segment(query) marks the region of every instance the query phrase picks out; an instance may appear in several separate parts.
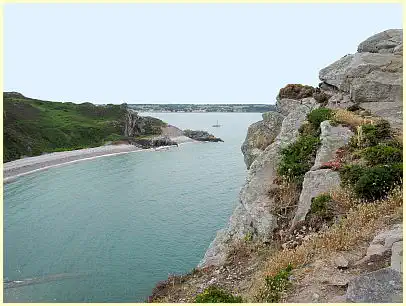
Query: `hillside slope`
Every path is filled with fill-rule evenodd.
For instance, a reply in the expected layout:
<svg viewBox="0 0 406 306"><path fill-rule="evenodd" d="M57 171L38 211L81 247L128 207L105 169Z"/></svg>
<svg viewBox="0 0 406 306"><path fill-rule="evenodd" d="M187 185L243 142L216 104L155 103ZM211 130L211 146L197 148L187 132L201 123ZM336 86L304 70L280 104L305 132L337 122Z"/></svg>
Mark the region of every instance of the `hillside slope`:
<svg viewBox="0 0 406 306"><path fill-rule="evenodd" d="M126 105L115 105L111 104L98 106L90 103L84 103L80 104L45 101L28 98L19 93L6 91L3 95L3 103L4 147L3 162L11 161L26 156L35 156L47 152L64 151L99 146L108 141L120 140L129 137L136 137L146 135L157 135L161 133L160 127L166 124L160 120L150 117L139 117L135 112L128 110Z"/></svg>

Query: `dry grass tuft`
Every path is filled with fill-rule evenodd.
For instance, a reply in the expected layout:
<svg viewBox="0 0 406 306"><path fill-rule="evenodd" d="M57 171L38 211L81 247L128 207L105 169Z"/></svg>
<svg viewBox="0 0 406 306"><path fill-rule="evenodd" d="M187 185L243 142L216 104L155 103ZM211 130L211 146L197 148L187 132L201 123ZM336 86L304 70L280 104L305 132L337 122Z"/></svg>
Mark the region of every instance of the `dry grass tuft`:
<svg viewBox="0 0 406 306"><path fill-rule="evenodd" d="M289 227L291 221L297 208L297 203L300 196L301 188L298 184L293 181L286 181L279 178L278 185L269 190L269 195L274 201L274 205L272 206L271 213L277 216L278 229L283 230Z"/></svg>
<svg viewBox="0 0 406 306"><path fill-rule="evenodd" d="M375 235L378 230L383 228L387 225L395 222L399 222L402 218L402 214L403 194L401 186L395 188L387 198L371 203L363 203L355 199L352 194L345 191L337 192L331 195L341 206L350 208L345 218L328 229L315 235L301 245L294 249L285 249L278 252L269 258L264 270L260 271L254 279L256 281L252 285L252 292L249 294L257 301L261 301L265 287L264 279L268 276L273 276L290 264L295 268L310 262L317 256L327 256L333 252L344 250L349 250L353 247L369 240Z"/></svg>
<svg viewBox="0 0 406 306"><path fill-rule="evenodd" d="M316 89L311 86L299 84L289 84L285 86L286 87L280 89L279 94L279 98L286 98L295 99L299 100L303 98L310 97L314 94L315 90Z"/></svg>
<svg viewBox="0 0 406 306"><path fill-rule="evenodd" d="M259 149L264 150L273 142L273 140L266 136L262 134L259 134L258 136L257 134L254 140L254 147Z"/></svg>
<svg viewBox="0 0 406 306"><path fill-rule="evenodd" d="M349 126L355 129L359 126L360 126L364 124L373 124L377 122L378 118L371 117L367 118L356 114L353 112L343 109L338 109L334 111L333 118L336 122L344 124Z"/></svg>

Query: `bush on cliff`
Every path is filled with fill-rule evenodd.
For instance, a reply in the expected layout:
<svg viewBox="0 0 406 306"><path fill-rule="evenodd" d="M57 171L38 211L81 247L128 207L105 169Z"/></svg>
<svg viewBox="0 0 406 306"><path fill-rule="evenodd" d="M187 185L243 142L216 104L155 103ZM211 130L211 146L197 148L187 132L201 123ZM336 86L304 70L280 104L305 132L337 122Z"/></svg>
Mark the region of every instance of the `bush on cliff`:
<svg viewBox="0 0 406 306"><path fill-rule="evenodd" d="M329 120L332 118L333 114L332 110L328 108L321 107L316 109L315 109L308 114L307 117L308 122L309 122L313 125L314 129L318 129L320 128L320 124L324 121Z"/></svg>
<svg viewBox="0 0 406 306"><path fill-rule="evenodd" d="M356 138L356 145L361 148L370 146L374 146L383 141L390 139L391 133L390 124L385 120L381 120L373 124L363 124L357 128L357 134L353 136Z"/></svg>
<svg viewBox="0 0 406 306"><path fill-rule="evenodd" d="M318 196L311 199L311 208L310 213L316 215L324 219L325 218L327 219L331 217L331 213L329 205L332 199L330 195L328 194L322 194Z"/></svg>
<svg viewBox="0 0 406 306"><path fill-rule="evenodd" d="M289 84L279 90L279 98L284 98L295 99L299 100L303 98L312 97L314 92L315 92L315 88L311 86L299 84Z"/></svg>
<svg viewBox="0 0 406 306"><path fill-rule="evenodd" d="M382 166L375 166L366 170L353 187L356 194L362 197L367 200L375 200L380 199L388 194L395 186L401 182L402 177L403 167L402 162L397 164L388 165Z"/></svg>
<svg viewBox="0 0 406 306"><path fill-rule="evenodd" d="M367 161L369 165L388 164L397 163L402 161L402 153L403 155L402 149L388 145L384 144L380 144L376 146L365 148L361 153L361 156Z"/></svg>
<svg viewBox="0 0 406 306"><path fill-rule="evenodd" d="M287 147L281 151L282 159L279 165L278 170L278 174L288 180L301 182L305 173L311 168L312 164L312 158L316 152L320 142L319 138L309 135L301 135L297 141L291 144Z"/></svg>
<svg viewBox="0 0 406 306"><path fill-rule="evenodd" d="M388 165L380 165L369 167L358 165L347 165L340 170L340 175L343 185L351 187L354 191L356 195L368 201L381 199L385 196L397 185L401 183L403 170L403 163L395 163Z"/></svg>
<svg viewBox="0 0 406 306"><path fill-rule="evenodd" d="M202 293L197 295L195 299L195 303L242 303L242 298L238 296L234 296L226 291L221 289L214 286L209 286L211 287L206 288Z"/></svg>

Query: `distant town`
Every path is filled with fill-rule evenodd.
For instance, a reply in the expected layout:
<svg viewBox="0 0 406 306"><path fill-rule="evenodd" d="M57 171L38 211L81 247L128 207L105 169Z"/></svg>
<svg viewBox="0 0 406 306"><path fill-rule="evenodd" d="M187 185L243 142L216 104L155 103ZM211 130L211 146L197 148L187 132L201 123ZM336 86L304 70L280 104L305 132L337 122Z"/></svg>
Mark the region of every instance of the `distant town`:
<svg viewBox="0 0 406 306"><path fill-rule="evenodd" d="M241 112L254 112L261 113L275 110L275 105L265 104L128 104L129 108L142 112Z"/></svg>

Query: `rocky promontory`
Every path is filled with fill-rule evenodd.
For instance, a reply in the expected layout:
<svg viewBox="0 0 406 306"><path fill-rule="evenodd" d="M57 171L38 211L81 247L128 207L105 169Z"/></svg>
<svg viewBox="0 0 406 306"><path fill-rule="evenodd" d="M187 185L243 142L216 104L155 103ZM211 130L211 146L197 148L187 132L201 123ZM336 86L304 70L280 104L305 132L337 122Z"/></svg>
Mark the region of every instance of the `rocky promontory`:
<svg viewBox="0 0 406 306"><path fill-rule="evenodd" d="M183 133L185 136L197 141L217 142L223 142L223 140L219 138L218 138L211 134L205 131L195 130L191 130L187 129L183 131Z"/></svg>
<svg viewBox="0 0 406 306"><path fill-rule="evenodd" d="M289 84L281 89L276 100L276 111L263 113L263 120L251 125L241 148L248 171L247 177L239 195L239 202L224 229L219 231L207 250L197 269L186 275L172 277L155 288L151 300L169 302L213 301L276 302L400 302L402 298L402 190L403 157L402 131L403 50L402 29L391 29L375 35L360 43L355 54L347 55L320 71L319 76L321 82L317 88L299 84Z"/></svg>

